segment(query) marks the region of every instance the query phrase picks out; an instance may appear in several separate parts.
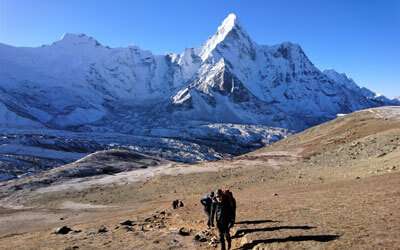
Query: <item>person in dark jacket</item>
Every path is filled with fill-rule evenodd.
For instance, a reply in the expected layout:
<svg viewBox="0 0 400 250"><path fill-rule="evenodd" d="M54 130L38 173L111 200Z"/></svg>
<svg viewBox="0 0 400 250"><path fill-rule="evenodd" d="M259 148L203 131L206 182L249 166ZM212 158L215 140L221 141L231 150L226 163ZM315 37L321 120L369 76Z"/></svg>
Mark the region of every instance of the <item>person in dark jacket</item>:
<svg viewBox="0 0 400 250"><path fill-rule="evenodd" d="M214 227L214 223L215 205L216 201L215 199L215 195L213 191L212 191L203 198L200 201L203 206L208 219L207 224L208 227Z"/></svg>
<svg viewBox="0 0 400 250"><path fill-rule="evenodd" d="M231 245L230 229L234 223L234 210L229 200L229 198L223 191L219 189L216 195L215 213L216 225L219 232L219 236L221 244L221 249L226 250L225 239L226 237L227 244L227 248L230 249Z"/></svg>
<svg viewBox="0 0 400 250"><path fill-rule="evenodd" d="M236 217L236 201L234 197L233 198L233 193L229 190L225 190L224 193L231 207L232 214L232 218L231 222L229 226L230 228L234 226L235 221Z"/></svg>

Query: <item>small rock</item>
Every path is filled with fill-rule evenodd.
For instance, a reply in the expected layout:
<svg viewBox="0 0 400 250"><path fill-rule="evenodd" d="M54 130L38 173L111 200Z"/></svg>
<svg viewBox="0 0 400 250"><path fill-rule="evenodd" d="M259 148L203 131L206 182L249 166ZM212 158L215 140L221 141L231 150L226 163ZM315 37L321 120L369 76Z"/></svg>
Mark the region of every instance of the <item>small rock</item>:
<svg viewBox="0 0 400 250"><path fill-rule="evenodd" d="M207 238L203 235L199 233L195 235L194 238L195 241L204 242L208 241L207 240Z"/></svg>
<svg viewBox="0 0 400 250"><path fill-rule="evenodd" d="M72 229L67 226L63 226L59 228L58 228L53 232L56 234L67 234L72 231L73 231Z"/></svg>
<svg viewBox="0 0 400 250"><path fill-rule="evenodd" d="M385 156L387 154L384 152L376 156L379 157L377 158Z"/></svg>
<svg viewBox="0 0 400 250"><path fill-rule="evenodd" d="M278 196L278 194L276 193L274 193L273 196Z"/></svg>
<svg viewBox="0 0 400 250"><path fill-rule="evenodd" d="M214 237L211 238L209 245L215 247L216 247L219 242L219 239L218 238L214 236Z"/></svg>
<svg viewBox="0 0 400 250"><path fill-rule="evenodd" d="M98 229L98 233L104 233L108 232L107 228L103 225Z"/></svg>
<svg viewBox="0 0 400 250"><path fill-rule="evenodd" d="M362 178L359 176L356 177L357 181L358 180Z"/></svg>
<svg viewBox="0 0 400 250"><path fill-rule="evenodd" d="M74 246L70 247L66 247L65 250L70 250L79 249L79 246Z"/></svg>
<svg viewBox="0 0 400 250"><path fill-rule="evenodd" d="M189 236L190 234L190 230L185 228L186 227L183 227L179 229L178 233L183 236Z"/></svg>
<svg viewBox="0 0 400 250"><path fill-rule="evenodd" d="M134 222L130 220L128 220L121 222L120 225L131 226L135 225L134 224Z"/></svg>

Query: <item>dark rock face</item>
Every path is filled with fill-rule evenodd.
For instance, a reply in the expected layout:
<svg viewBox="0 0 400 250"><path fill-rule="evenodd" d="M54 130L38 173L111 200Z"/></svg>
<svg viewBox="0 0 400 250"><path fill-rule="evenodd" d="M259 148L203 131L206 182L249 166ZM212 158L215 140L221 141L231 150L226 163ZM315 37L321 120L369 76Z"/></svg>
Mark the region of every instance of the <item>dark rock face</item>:
<svg viewBox="0 0 400 250"><path fill-rule="evenodd" d="M229 96L232 100L235 104L236 103L246 102L250 100L250 95L249 91L245 88L241 81L237 78L225 67L225 68L218 73L213 80L215 85L214 90L219 92L222 95Z"/></svg>

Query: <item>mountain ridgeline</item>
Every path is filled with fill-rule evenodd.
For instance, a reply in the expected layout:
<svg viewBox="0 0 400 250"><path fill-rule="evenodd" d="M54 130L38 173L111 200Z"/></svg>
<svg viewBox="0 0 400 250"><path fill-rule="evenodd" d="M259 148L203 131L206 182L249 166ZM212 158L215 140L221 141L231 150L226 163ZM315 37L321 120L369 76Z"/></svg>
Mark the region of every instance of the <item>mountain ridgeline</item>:
<svg viewBox="0 0 400 250"><path fill-rule="evenodd" d="M298 131L334 118L338 113L347 113L366 108L388 105L399 105L400 101L396 99L391 100L360 87L344 74L331 70L321 71L310 61L299 45L287 42L271 46L256 44L243 28L234 14L229 14L215 33L199 48L190 48L179 54L156 55L134 46L123 48L111 48L101 44L93 38L83 34L65 34L61 40L38 48L16 47L0 44L0 125L6 135L27 129L39 131L43 135L68 133L82 133L79 139L86 138L107 145L117 142L121 145L129 145L142 152L165 154L171 159L190 161L221 158L224 154L235 155L251 150L282 138L292 131ZM48 138L40 143L24 140L25 145L34 147L46 145L47 149L77 151L69 147L55 146ZM104 135L114 133L136 136L131 140L116 137L104 139ZM3 145L20 144L11 138L2 138ZM11 153L6 150L0 153Z"/></svg>
<svg viewBox="0 0 400 250"><path fill-rule="evenodd" d="M50 45L37 48L18 48L5 45L0 46L0 59L1 123L10 126L30 126L63 129L77 129L96 130L103 127L120 131L119 124L109 124L108 118L128 115L125 124L143 124L146 120L157 121L180 121L195 120L224 123L257 124L300 130L333 118L339 113L347 113L364 108L399 103L376 95L367 89L358 87L351 79L332 70L322 72L313 65L299 46L288 42L272 46L259 45L253 41L242 27L234 14L230 14L223 22L216 33L201 48L187 49L181 54L154 55L137 47L119 48L110 48L83 34L67 34L60 40ZM128 112L133 111L139 106L142 112Z"/></svg>

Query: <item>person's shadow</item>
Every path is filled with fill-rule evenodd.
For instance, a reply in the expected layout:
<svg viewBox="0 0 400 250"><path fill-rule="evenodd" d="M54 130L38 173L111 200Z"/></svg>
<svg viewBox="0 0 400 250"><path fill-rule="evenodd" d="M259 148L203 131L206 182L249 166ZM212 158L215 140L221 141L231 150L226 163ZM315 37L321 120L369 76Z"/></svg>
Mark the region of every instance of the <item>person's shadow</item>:
<svg viewBox="0 0 400 250"><path fill-rule="evenodd" d="M310 226L304 225L306 226L282 226L268 227L256 228L252 228L240 229L240 228L236 231L235 235L232 236L232 238L237 238L242 237L247 234L249 233L260 232L274 231L278 230L282 230L289 229L287 230L294 229L295 229L307 230L312 229L317 227Z"/></svg>
<svg viewBox="0 0 400 250"><path fill-rule="evenodd" d="M321 235L307 235L291 236L284 238L275 238L254 240L243 245L239 249L251 249L258 244L262 243L266 244L280 242L290 242L311 241L326 242L330 241L335 240L341 236L333 234L323 234ZM300 226L274 226L270 227L248 228L238 228L235 233L232 237L232 239L239 238L251 233L260 232L266 232L280 230L309 230L317 227L305 225ZM256 225L266 223L277 223L282 221L267 220L249 220L241 221L234 223L237 225Z"/></svg>
<svg viewBox="0 0 400 250"><path fill-rule="evenodd" d="M241 221L234 223L238 225L241 224L256 224L271 223L277 223L281 221L267 220L243 220L245 221Z"/></svg>
<svg viewBox="0 0 400 250"><path fill-rule="evenodd" d="M239 250L251 249L255 246L262 243L267 244L279 242L290 242L311 241L326 242L338 239L341 236L333 234L332 235L328 234L324 234L322 235L307 235L295 236L291 236L284 238L273 238L269 239L255 240L251 242L245 244L238 248Z"/></svg>

